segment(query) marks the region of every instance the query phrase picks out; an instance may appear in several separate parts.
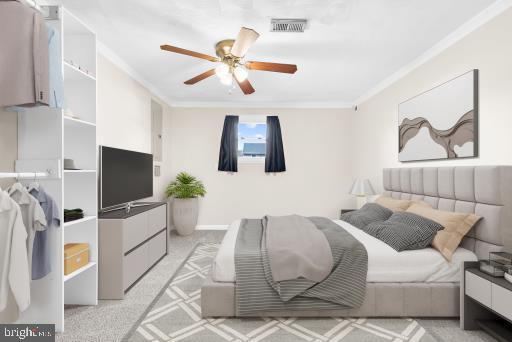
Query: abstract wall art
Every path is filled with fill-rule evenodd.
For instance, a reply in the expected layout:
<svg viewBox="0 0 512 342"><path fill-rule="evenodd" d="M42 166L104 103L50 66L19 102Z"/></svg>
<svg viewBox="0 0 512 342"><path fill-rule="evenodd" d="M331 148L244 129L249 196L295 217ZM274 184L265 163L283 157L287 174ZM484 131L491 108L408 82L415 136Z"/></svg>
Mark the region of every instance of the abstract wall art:
<svg viewBox="0 0 512 342"><path fill-rule="evenodd" d="M399 162L445 159L478 157L478 70L473 70L399 104Z"/></svg>

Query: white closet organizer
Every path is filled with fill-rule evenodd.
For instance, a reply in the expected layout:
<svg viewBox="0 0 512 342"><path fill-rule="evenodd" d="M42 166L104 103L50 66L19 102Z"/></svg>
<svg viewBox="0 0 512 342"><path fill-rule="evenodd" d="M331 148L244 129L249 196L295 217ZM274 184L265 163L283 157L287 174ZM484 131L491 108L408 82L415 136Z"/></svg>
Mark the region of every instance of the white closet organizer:
<svg viewBox="0 0 512 342"><path fill-rule="evenodd" d="M61 211L61 227L52 230L51 237L54 254L52 258L52 272L41 280L31 281L31 305L20 317L19 323L46 323L55 324L57 331L64 331L64 304L97 305L98 291L98 277L97 176L96 109L96 38L94 33L78 19L62 7L54 6L43 7L48 24L61 34L61 52L64 81L64 108L35 107L18 113L18 160L16 161L15 172L10 174L23 182L30 182L35 177L58 204ZM64 277L63 268L63 255L64 243L82 242L90 244L90 261L88 265ZM74 209L83 208L85 217L80 220L64 223L63 209ZM67 170L63 168L65 158L73 159L77 170ZM0 177L5 177L8 173L0 173Z"/></svg>

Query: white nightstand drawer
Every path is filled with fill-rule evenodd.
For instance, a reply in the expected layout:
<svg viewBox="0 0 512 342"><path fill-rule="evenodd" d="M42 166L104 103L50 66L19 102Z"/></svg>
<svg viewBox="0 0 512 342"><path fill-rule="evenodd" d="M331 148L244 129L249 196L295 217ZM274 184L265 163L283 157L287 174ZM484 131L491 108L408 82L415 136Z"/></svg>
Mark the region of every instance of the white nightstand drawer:
<svg viewBox="0 0 512 342"><path fill-rule="evenodd" d="M492 307L492 298L491 282L474 274L470 272L466 271L465 274L465 293L474 299L490 308Z"/></svg>
<svg viewBox="0 0 512 342"><path fill-rule="evenodd" d="M492 284L492 309L506 318L512 320L512 292L507 289L495 284Z"/></svg>

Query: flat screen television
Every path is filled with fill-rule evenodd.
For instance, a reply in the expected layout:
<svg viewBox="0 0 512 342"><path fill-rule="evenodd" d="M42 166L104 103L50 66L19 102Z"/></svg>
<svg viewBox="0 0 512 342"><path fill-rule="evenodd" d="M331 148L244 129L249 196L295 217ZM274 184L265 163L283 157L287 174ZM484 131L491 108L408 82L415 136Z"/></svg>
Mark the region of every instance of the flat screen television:
<svg viewBox="0 0 512 342"><path fill-rule="evenodd" d="M100 209L103 210L128 204L132 202L153 196L153 158L152 154L143 153L120 149L104 146L100 146Z"/></svg>

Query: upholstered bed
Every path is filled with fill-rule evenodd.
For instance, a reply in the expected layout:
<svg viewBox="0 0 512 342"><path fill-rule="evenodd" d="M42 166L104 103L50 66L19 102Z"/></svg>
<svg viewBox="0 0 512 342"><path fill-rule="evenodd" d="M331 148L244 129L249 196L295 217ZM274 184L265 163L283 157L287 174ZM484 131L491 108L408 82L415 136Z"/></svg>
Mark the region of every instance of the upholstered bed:
<svg viewBox="0 0 512 342"><path fill-rule="evenodd" d="M512 246L512 166L463 166L465 167L408 168L383 169L383 195L399 199L423 200L439 210L473 213L484 218L464 238L460 249L480 259L487 259L489 251L503 250ZM366 291L366 297L362 306L354 309L332 310L268 311L256 312L254 316L292 316L297 317L304 316L396 317L401 316L424 317L459 317L459 283L453 277L431 281L410 281L397 277L397 281L376 277L369 276ZM225 317L236 316L236 308L235 283L227 281L215 281L210 273L202 287L201 304L203 317Z"/></svg>

